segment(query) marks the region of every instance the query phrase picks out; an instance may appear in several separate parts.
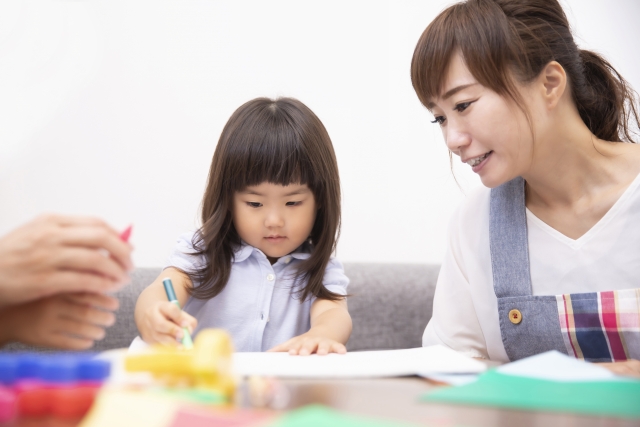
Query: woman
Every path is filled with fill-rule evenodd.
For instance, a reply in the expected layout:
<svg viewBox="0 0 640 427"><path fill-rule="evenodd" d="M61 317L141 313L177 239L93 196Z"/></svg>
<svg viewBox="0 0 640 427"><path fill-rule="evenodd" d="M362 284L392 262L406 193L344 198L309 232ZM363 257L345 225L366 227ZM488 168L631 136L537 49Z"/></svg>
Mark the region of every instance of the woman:
<svg viewBox="0 0 640 427"><path fill-rule="evenodd" d="M423 335L423 345L442 344L472 356L503 361L515 360L552 349L589 361L604 362L614 371L640 375L640 344L640 225L640 146L633 144L638 118L635 93L609 63L596 54L578 49L572 37L567 19L557 0L470 0L447 8L428 26L417 44L412 61L412 83L422 103L432 112L450 150L477 173L486 187L470 195L451 220L449 245L436 290L433 316Z"/></svg>

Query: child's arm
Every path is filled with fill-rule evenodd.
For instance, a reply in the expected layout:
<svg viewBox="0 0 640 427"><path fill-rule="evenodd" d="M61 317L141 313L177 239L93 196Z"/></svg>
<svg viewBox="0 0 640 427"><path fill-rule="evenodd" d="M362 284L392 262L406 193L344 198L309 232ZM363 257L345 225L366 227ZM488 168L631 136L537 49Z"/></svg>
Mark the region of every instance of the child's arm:
<svg viewBox="0 0 640 427"><path fill-rule="evenodd" d="M63 293L29 302L11 306L0 310L0 346L15 341L26 344L72 350L86 350L93 346L94 342L102 339L105 335L104 329L112 325L116 321L113 312L118 309L118 300L107 295L81 292L82 293Z"/></svg>
<svg viewBox="0 0 640 427"><path fill-rule="evenodd" d="M186 274L175 268L170 267L164 270L140 295L137 301L134 315L136 324L143 340L148 343L159 343L177 345L183 334L182 327L186 327L192 333L198 323L195 318L181 310L174 304L169 302L162 282L164 278L170 278L173 282L175 293L181 307L185 305L189 297L188 289L192 288L192 282Z"/></svg>
<svg viewBox="0 0 640 427"><path fill-rule="evenodd" d="M347 352L345 345L352 331L352 321L348 312L346 299L335 301L321 299L317 299L312 305L310 314L311 320L311 327L308 332L299 336L293 338L282 344L276 346L268 351L275 352L282 352L287 351L293 355L308 355L314 353L321 355L327 354L333 352L342 354Z"/></svg>

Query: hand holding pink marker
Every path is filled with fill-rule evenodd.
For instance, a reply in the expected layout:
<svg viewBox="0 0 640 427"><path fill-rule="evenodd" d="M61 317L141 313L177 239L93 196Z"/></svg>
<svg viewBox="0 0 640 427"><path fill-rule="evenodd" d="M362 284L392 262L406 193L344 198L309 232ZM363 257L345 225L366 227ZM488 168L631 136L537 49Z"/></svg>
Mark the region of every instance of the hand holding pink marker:
<svg viewBox="0 0 640 427"><path fill-rule="evenodd" d="M129 225L120 235L120 239L125 242L128 242L129 239L131 234L133 225Z"/></svg>

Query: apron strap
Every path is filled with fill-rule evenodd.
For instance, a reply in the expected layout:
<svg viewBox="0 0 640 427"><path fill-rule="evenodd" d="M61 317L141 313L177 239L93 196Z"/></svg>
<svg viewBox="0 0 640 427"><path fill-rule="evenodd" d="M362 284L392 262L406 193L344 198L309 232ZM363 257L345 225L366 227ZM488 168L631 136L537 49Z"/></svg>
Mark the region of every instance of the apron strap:
<svg viewBox="0 0 640 427"><path fill-rule="evenodd" d="M527 227L524 186L525 182L523 178L519 177L491 190L490 199L490 248L494 289L496 296L500 298L532 295L532 289L529 260Z"/></svg>

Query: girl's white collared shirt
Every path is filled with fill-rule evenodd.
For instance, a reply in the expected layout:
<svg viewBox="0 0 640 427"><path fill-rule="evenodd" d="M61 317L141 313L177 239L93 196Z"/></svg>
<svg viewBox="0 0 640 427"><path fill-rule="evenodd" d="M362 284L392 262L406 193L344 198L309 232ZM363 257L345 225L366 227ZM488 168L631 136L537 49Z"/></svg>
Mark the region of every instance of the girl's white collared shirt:
<svg viewBox="0 0 640 427"><path fill-rule="evenodd" d="M307 282L293 284L297 266L302 260L309 257L309 253L295 252L281 258L272 266L264 253L249 245L243 244L235 253L229 280L223 291L214 298L207 300L201 300L191 297L182 309L194 317L199 321L194 335L203 328L223 328L231 334L236 352L256 352L265 351L294 337L307 332L310 328L310 313L311 305L315 300L314 296L301 302L296 292ZM192 243L193 232L181 235L164 268L174 267L187 272L203 265L204 259L189 254L195 252ZM323 283L328 290L337 294L346 295L349 279L345 276L342 265L337 259L332 258L326 268Z"/></svg>

